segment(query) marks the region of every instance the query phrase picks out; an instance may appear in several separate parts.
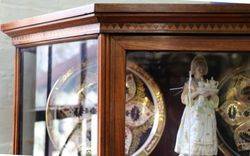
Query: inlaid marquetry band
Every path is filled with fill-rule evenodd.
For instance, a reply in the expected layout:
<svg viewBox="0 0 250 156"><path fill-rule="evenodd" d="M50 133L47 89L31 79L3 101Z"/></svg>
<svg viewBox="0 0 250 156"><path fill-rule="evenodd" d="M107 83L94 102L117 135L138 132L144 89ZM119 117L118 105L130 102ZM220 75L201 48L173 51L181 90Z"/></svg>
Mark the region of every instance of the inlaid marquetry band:
<svg viewBox="0 0 250 156"><path fill-rule="evenodd" d="M102 23L101 26L101 32L125 33L166 33L170 32L177 33L250 33L250 23L145 23L126 23L122 24L118 23Z"/></svg>
<svg viewBox="0 0 250 156"><path fill-rule="evenodd" d="M41 32L37 33L30 34L13 37L12 41L14 45L18 45L30 43L53 40L57 39L73 37L78 36L88 35L95 34L99 33L99 29L100 27L99 23L94 23L96 24L85 25L72 27L61 29L54 30Z"/></svg>
<svg viewBox="0 0 250 156"><path fill-rule="evenodd" d="M26 44L27 43L44 41L56 39L65 38L83 35L87 35L101 33L220 33L249 34L250 32L250 23L102 23L100 24L98 23L93 24L78 26L67 28L48 31L30 34L13 37L13 44L16 45Z"/></svg>

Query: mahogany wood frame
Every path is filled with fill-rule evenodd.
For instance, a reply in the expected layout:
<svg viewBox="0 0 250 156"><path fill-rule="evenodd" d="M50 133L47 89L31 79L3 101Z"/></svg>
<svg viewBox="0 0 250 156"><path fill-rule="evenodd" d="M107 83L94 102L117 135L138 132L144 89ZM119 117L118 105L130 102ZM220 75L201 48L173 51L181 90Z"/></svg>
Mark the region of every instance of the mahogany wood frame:
<svg viewBox="0 0 250 156"><path fill-rule="evenodd" d="M234 52L241 51L246 52L250 52L250 5L226 4L222 5L206 4L194 4L190 5L184 4L94 4L90 5L46 15L16 21L1 25L1 30L12 38L13 43L17 48L15 58L15 79L14 102L13 143L13 154L20 154L18 150L20 138L19 129L19 120L21 88L21 55L18 51L19 48L39 45L80 40L85 39L98 39L98 96L99 112L98 131L99 136L98 153L99 156L120 156L124 155L124 136L125 120L124 116L125 90L125 80L126 52L142 50L151 51L170 51L174 52L185 51Z"/></svg>
<svg viewBox="0 0 250 156"><path fill-rule="evenodd" d="M12 129L13 135L13 154L17 154L20 147L20 131L19 133L20 125L19 119L20 111L20 105L21 91L21 87L20 83L21 79L21 53L18 52L18 49L16 49L15 56L14 74L14 94L13 103L14 107L13 116L13 131Z"/></svg>
<svg viewBox="0 0 250 156"><path fill-rule="evenodd" d="M150 51L156 53L160 51L170 52L179 53L177 52L193 51L202 53L203 52L239 52L243 52L250 53L250 36L246 36L244 37L240 36L236 37L228 36L159 36L155 35L147 36L117 36L113 35L111 38L111 48L112 46L111 55L117 56L114 58L110 57L113 61L112 65L114 69L111 73L115 76L115 80L113 81L115 86L111 88L116 88L114 97L115 105L114 104L115 109L113 109L119 113L115 113L114 119L115 125L114 129L115 133L119 133L114 136L115 138L116 144L114 152L118 155L125 155L124 150L125 143L124 137L125 125L125 99L125 76L126 56L126 52ZM220 150L225 154L230 153L228 149L221 145ZM119 115L123 113L124 115Z"/></svg>

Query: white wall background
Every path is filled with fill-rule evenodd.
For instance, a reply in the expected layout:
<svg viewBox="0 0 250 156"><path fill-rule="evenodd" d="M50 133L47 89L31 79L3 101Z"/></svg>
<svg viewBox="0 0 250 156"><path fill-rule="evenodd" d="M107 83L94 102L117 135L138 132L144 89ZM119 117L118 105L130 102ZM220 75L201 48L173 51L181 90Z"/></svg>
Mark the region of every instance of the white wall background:
<svg viewBox="0 0 250 156"><path fill-rule="evenodd" d="M12 145L12 126L13 120L12 116L13 108L13 91L14 59L14 53L15 49L12 45L9 37L0 32L0 154L5 153L11 153ZM201 3L182 0L142 0L138 1L134 0L0 0L0 23L4 23L8 21L30 17L64 9L71 8L86 4L98 2L101 3L111 2L122 3L184 3Z"/></svg>

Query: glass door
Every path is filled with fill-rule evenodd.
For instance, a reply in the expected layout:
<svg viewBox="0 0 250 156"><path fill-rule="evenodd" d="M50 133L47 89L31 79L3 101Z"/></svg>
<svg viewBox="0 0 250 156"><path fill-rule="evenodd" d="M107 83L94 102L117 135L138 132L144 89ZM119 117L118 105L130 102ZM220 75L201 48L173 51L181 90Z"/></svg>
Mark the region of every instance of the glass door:
<svg viewBox="0 0 250 156"><path fill-rule="evenodd" d="M98 102L98 90L97 85L98 81L97 74L98 67L97 58L97 39L81 41L38 46L20 49L21 57L21 101L19 117L20 147L20 154L41 156L76 155L97 155L97 147L98 121L97 116Z"/></svg>
<svg viewBox="0 0 250 156"><path fill-rule="evenodd" d="M245 156L249 155L250 148L249 135L249 106L250 50L250 40L248 37L216 36L155 36L146 35L142 36L113 36L114 41L111 52L114 68L116 86L114 94L115 100L115 111L120 112L115 114L115 131L118 132L121 128L124 132L124 137L117 136L118 145L123 145L123 151L115 151L121 155L157 155L166 156L189 155L240 155ZM120 114L124 114L124 118L119 118Z"/></svg>

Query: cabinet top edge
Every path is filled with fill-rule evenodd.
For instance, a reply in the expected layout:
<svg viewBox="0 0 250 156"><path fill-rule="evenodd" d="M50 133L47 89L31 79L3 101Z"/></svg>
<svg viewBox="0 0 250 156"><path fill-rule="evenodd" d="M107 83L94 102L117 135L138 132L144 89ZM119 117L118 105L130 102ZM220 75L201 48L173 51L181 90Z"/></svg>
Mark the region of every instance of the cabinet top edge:
<svg viewBox="0 0 250 156"><path fill-rule="evenodd" d="M157 13L209 13L207 14L214 13L250 13L250 4L231 4L227 3L209 4L152 4L134 3L136 4L128 3L129 4L121 3L93 3L95 4L86 5L79 7L65 10L33 17L12 21L1 25L1 30L6 31L23 27L56 21L85 15L95 13L148 13L152 14Z"/></svg>
<svg viewBox="0 0 250 156"><path fill-rule="evenodd" d="M81 16L93 13L94 11L95 5L93 4L89 4L91 5L85 5L80 7L69 9L58 11L50 13L27 18L15 20L1 24L0 26L0 30L3 32L15 29L32 26L42 24L48 23L60 20L67 19L79 16Z"/></svg>
<svg viewBox="0 0 250 156"><path fill-rule="evenodd" d="M225 3L195 4L181 4L161 3L94 3L96 4L92 4L96 10L93 11L97 12L101 12L106 13L104 12L117 13L184 13L188 12L193 13L242 13L242 12L246 13L246 12L250 13L250 4Z"/></svg>
<svg viewBox="0 0 250 156"><path fill-rule="evenodd" d="M132 13L139 14L137 13L152 14L162 13L165 14L179 13L202 14L212 14L216 13L231 14L243 14L250 13L250 4L231 4L227 3L209 4L145 4L139 3L141 4L135 3L136 4L129 3L125 4L119 3L96 3L94 4L86 5L79 7L56 12L42 15L9 22L0 25L1 31L5 32L8 31L25 27L44 24L67 19L73 18L81 16L85 16L90 14L94 14L108 13L112 14L113 13L118 13L127 14L125 13L134 14ZM101 16L97 17L101 19Z"/></svg>

